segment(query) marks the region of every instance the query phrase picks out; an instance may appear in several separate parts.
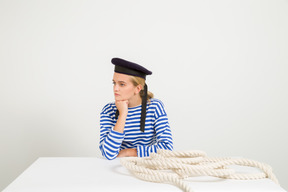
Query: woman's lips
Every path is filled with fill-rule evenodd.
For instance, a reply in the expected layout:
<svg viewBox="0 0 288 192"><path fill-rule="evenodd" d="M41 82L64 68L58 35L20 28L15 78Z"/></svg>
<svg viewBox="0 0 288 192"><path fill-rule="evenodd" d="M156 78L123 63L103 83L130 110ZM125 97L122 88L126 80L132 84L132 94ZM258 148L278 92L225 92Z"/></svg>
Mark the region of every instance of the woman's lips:
<svg viewBox="0 0 288 192"><path fill-rule="evenodd" d="M119 94L115 93L113 94L116 96L121 96Z"/></svg>

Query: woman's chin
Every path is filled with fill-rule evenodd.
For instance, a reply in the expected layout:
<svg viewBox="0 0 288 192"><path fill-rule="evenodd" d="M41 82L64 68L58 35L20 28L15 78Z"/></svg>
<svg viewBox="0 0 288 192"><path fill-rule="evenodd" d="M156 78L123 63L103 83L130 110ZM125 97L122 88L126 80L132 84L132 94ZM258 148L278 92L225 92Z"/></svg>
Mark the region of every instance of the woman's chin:
<svg viewBox="0 0 288 192"><path fill-rule="evenodd" d="M115 100L124 100L119 96L115 96L115 98L114 96Z"/></svg>

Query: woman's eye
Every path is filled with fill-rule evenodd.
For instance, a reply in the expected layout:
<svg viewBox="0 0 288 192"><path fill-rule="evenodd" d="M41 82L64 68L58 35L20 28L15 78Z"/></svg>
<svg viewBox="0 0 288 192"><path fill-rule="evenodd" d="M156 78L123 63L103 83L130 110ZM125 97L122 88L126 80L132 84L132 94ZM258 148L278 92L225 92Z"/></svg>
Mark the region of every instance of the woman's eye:
<svg viewBox="0 0 288 192"><path fill-rule="evenodd" d="M121 85L120 83L120 86L124 86L126 85L122 83Z"/></svg>

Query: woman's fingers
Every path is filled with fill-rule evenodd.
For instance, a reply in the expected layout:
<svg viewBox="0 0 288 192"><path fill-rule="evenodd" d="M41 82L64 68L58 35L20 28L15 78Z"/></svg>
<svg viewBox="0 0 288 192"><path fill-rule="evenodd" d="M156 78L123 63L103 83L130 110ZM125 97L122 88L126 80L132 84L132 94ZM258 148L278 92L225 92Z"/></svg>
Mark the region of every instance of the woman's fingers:
<svg viewBox="0 0 288 192"><path fill-rule="evenodd" d="M122 113L128 113L128 100L116 100L115 102L116 106L119 111L120 115Z"/></svg>

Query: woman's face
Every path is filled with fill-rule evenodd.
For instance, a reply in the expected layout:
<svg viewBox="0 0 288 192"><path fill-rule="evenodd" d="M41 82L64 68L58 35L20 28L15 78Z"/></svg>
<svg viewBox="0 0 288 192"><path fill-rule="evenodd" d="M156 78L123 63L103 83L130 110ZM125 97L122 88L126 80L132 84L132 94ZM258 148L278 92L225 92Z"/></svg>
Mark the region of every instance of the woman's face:
<svg viewBox="0 0 288 192"><path fill-rule="evenodd" d="M115 100L129 100L133 97L138 93L139 93L137 86L134 86L130 79L131 78L127 75L118 73L115 72L113 78L113 88L114 92Z"/></svg>

